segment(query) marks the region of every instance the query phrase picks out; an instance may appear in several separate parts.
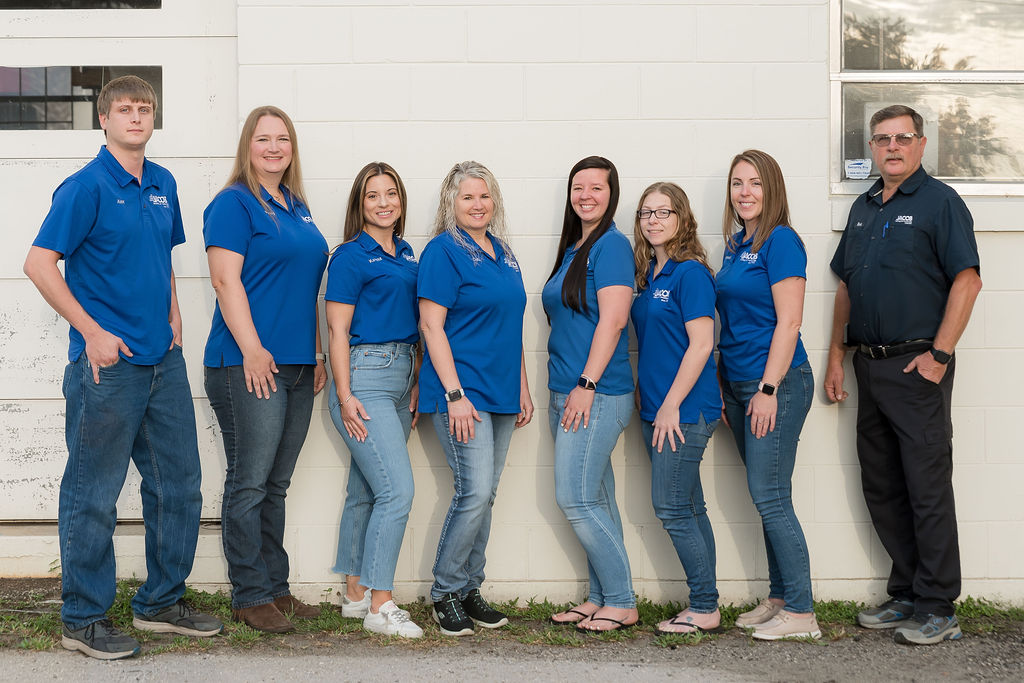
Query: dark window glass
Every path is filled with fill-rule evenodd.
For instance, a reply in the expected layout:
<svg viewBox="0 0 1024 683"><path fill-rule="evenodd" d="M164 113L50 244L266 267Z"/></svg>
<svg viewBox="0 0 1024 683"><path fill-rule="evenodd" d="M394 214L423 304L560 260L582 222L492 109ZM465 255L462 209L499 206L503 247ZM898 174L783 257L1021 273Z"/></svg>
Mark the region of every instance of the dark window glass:
<svg viewBox="0 0 1024 683"><path fill-rule="evenodd" d="M162 66L64 66L60 67L0 67L0 129L100 129L96 106L96 101L102 86L114 78L131 74L141 77L152 85L157 95L158 105L155 120L155 128L162 129Z"/></svg>
<svg viewBox="0 0 1024 683"><path fill-rule="evenodd" d="M0 9L23 10L98 9L160 9L162 4L161 0L0 0Z"/></svg>

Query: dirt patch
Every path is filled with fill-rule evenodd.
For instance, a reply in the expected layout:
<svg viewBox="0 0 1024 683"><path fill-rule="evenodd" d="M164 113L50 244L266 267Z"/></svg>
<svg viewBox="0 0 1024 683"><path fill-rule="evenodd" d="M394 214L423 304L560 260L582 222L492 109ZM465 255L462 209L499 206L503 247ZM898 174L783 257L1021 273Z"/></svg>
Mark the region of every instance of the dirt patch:
<svg viewBox="0 0 1024 683"><path fill-rule="evenodd" d="M357 658L390 656L465 658L496 657L508 661L595 662L619 662L635 667L670 664L699 668L713 678L716 673L758 680L783 681L923 681L946 680L1019 681L1024 670L1024 621L1002 615L960 618L966 633L962 641L927 647L900 646L892 642L890 631L867 631L845 622L821 622L826 635L820 642L756 642L735 629L720 636L690 640L655 637L649 625L629 633L598 636L577 635L571 628L553 627L539 619L514 618L510 627L493 631L482 630L475 637L455 639L441 637L428 619L425 605L413 605L414 618L428 630L424 640L410 642L371 636L361 631L357 620L341 620L329 609L323 621L305 625L302 632L281 636L254 636L232 623L223 635L212 639L188 639L150 635L143 643L143 657L156 657L165 652L201 652L212 655L245 652L282 657L327 653ZM48 629L58 630L60 579L0 579L0 645L47 650L45 639L27 647L23 635L10 625L34 617L48 620ZM51 634L54 654L60 653L56 632Z"/></svg>

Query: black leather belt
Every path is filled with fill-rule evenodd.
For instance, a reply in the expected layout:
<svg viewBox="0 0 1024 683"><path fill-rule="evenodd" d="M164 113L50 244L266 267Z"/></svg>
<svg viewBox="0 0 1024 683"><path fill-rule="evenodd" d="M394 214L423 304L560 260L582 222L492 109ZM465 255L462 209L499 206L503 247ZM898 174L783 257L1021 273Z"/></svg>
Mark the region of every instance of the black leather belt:
<svg viewBox="0 0 1024 683"><path fill-rule="evenodd" d="M862 354L872 359L884 359L906 354L915 353L920 353L929 350L933 344L933 340L927 339L916 339L889 345L877 345L857 344L856 349Z"/></svg>

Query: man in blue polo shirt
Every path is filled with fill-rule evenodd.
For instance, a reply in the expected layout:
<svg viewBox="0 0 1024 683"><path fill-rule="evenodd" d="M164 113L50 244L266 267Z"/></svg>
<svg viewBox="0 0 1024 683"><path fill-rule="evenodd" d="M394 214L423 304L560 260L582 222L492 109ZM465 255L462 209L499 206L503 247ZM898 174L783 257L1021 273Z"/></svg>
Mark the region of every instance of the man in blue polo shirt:
<svg viewBox="0 0 1024 683"><path fill-rule="evenodd" d="M185 241L175 182L169 171L145 159L145 147L153 132L156 96L150 84L135 76L126 76L110 81L100 92L96 108L107 139L96 158L57 187L49 210L23 268L49 304L70 323L70 347L62 388L66 399L66 438L69 455L59 495L59 531L62 577L62 647L102 659L118 659L139 653L139 643L114 627L105 615L116 595L113 535L116 522L116 503L131 459L142 476L147 578L132 601L136 629L209 637L221 631L220 621L191 609L182 599L195 552L201 506L199 458L193 405L181 349L181 326L170 256L172 247ZM63 276L56 263L66 261Z"/></svg>
<svg viewBox="0 0 1024 683"><path fill-rule="evenodd" d="M858 388L857 447L865 499L875 530L892 560L887 602L858 614L859 625L873 629L894 628L894 641L907 644L931 644L962 637L953 605L962 585L952 482L951 397L955 362L954 349L967 324L981 286L979 259L970 212L954 190L926 173L920 165L926 143L922 117L910 107L896 104L876 112L870 120L872 156L882 178L855 201L831 266L840 279L835 301L833 328L824 390L832 402L845 400L843 362L848 346L855 348L854 367Z"/></svg>

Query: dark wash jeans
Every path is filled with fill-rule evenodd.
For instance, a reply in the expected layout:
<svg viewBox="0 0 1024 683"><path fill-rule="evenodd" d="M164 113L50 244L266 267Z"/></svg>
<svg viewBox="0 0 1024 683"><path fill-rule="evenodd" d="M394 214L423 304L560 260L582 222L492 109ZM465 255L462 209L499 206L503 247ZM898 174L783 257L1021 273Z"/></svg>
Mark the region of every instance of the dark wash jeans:
<svg viewBox="0 0 1024 683"><path fill-rule="evenodd" d="M80 629L103 618L113 603L116 591L113 534L116 522L116 501L123 487L130 459L142 476L141 492L145 530L147 577L131 602L134 612L148 617L174 604L184 594L186 577L191 573L198 533L201 505L201 476L193 402L181 349L175 345L156 366L134 365L123 359L100 370L100 384L94 383L92 368L84 353L64 370L63 392L66 399L66 437L69 455L60 488L59 519L63 603L61 617L70 629Z"/></svg>
<svg viewBox="0 0 1024 683"><path fill-rule="evenodd" d="M232 588L232 608L239 609L271 603L275 598L291 594L288 583L289 563L283 544L285 525L285 499L295 465L307 433L312 412L314 365L279 365L275 378L277 389L267 400L247 390L242 366L205 369L205 387L223 436L227 465L222 511L222 541Z"/></svg>

